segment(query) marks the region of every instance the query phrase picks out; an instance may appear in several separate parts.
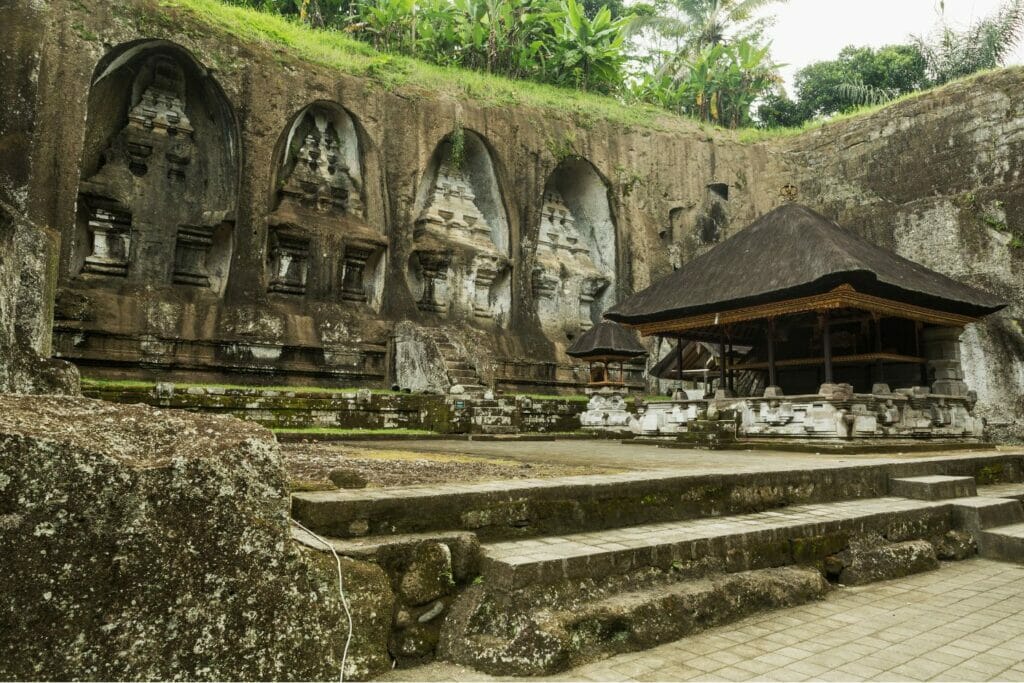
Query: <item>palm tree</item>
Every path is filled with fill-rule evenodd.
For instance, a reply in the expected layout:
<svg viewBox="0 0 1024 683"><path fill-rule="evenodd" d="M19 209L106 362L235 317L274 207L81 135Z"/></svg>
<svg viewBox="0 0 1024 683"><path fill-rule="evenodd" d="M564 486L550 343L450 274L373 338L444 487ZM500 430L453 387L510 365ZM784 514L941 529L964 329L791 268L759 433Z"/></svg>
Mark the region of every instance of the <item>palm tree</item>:
<svg viewBox="0 0 1024 683"><path fill-rule="evenodd" d="M956 31L945 25L926 39L915 35L913 40L924 57L930 78L937 85L978 71L1003 65L1012 48L1018 43L1024 26L1024 0L1006 0L995 13L978 21L963 31Z"/></svg>
<svg viewBox="0 0 1024 683"><path fill-rule="evenodd" d="M764 19L755 19L754 15L761 8L788 0L667 0L669 12L653 16L637 16L630 23L629 32L635 35L649 29L665 37L678 39L681 51L692 53L698 52L709 46L718 45L738 36L757 36L767 23Z"/></svg>

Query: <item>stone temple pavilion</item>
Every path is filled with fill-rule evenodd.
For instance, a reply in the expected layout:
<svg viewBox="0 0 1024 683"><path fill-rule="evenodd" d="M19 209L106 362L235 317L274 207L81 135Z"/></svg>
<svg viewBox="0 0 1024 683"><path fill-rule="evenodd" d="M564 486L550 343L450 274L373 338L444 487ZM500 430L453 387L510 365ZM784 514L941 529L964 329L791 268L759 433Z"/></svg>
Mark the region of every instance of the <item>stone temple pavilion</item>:
<svg viewBox="0 0 1024 683"><path fill-rule="evenodd" d="M642 333L675 341L678 349L693 341L716 349L716 376L705 391L677 392L672 401L650 403L640 418L640 431L649 434L682 434L727 412L737 420L737 434L746 437L913 437L974 438L982 436L983 422L973 414L976 396L963 381L958 340L965 326L1006 306L988 293L953 280L870 243L803 205L786 204L757 219L753 224L670 275L609 310L605 317ZM735 387L744 387L749 395L737 397Z"/></svg>

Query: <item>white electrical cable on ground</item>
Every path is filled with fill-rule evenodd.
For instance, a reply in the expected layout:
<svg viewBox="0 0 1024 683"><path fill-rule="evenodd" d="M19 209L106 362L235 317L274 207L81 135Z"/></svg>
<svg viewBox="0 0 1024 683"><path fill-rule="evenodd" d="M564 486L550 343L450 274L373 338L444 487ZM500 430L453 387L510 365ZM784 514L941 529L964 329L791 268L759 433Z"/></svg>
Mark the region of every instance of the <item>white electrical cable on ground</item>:
<svg viewBox="0 0 1024 683"><path fill-rule="evenodd" d="M339 677L339 683L344 683L344 674L347 657L353 633L353 625L352 618L348 603L344 593L343 577L340 558L334 547L324 539L294 519L291 519L291 522L314 538L330 550L336 560L338 576L339 593L342 605L345 612L348 624L348 633L343 652Z"/></svg>

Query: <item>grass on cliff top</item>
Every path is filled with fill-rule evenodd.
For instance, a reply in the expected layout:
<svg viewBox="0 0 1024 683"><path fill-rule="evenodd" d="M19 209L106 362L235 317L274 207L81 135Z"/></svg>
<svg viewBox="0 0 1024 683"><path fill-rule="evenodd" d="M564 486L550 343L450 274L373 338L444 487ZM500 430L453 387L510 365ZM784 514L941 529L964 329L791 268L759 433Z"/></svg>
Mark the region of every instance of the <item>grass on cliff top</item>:
<svg viewBox="0 0 1024 683"><path fill-rule="evenodd" d="M218 0L160 0L161 6L186 12L205 24L244 41L283 50L300 59L372 80L388 88L402 88L407 96L419 91L426 97L448 96L454 99L467 99L495 106L525 105L565 113L580 127L597 118L628 126L634 125L657 130L689 125L699 130L733 134L739 143L748 144L791 137L847 120L870 115L878 111L1000 69L979 72L934 88L909 93L889 102L860 108L824 119L815 119L797 127L765 129L751 127L733 131L720 128L646 104L624 104L613 97L482 73L456 67L442 67L409 57L384 53L339 31L309 28L282 16L244 7L223 4Z"/></svg>
<svg viewBox="0 0 1024 683"><path fill-rule="evenodd" d="M657 128L659 121L700 124L652 105L626 105L611 97L527 81L516 80L455 67L441 67L413 58L379 52L371 46L335 30L312 29L280 16L248 8L223 4L217 0L161 0L161 6L185 11L209 26L220 29L243 41L286 49L291 54L310 62L373 80L389 88L404 87L409 91L418 90L433 97L448 95L453 98L465 98L497 106L524 105L564 112L575 118L584 120L603 119L617 123Z"/></svg>
<svg viewBox="0 0 1024 683"><path fill-rule="evenodd" d="M941 91L955 85L974 80L1004 68L996 68L983 70L948 82L943 85L907 93L891 100L879 104L862 106L847 112L836 114L826 118L813 119L795 127L765 129L761 128L745 128L738 131L738 141L747 144L792 137L837 123L868 116L898 104ZM1011 69L1020 67L1005 67Z"/></svg>

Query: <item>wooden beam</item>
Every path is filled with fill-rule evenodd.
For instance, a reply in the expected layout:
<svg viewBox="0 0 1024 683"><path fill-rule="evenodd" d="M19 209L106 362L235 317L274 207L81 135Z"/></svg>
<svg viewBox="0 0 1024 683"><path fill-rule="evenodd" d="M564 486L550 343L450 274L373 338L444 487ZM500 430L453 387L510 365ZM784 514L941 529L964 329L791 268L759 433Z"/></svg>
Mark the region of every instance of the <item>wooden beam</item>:
<svg viewBox="0 0 1024 683"><path fill-rule="evenodd" d="M890 353L866 353L837 356L832 357L833 365L842 365L866 363L881 361L891 363L920 364L926 362L926 358ZM823 357L807 357L793 359L775 360L776 367L799 367L821 365L825 362ZM738 371L755 370L765 370L770 365L766 362L758 361L735 366L734 369Z"/></svg>
<svg viewBox="0 0 1024 683"><path fill-rule="evenodd" d="M813 312L817 313L845 308L854 309L931 324L962 327L979 319L974 317L941 311L890 300L858 292L851 285L845 284L827 293L717 312L701 314L670 320L649 323L623 324L639 331L645 336L666 333L676 333L704 328L717 328L729 324Z"/></svg>

